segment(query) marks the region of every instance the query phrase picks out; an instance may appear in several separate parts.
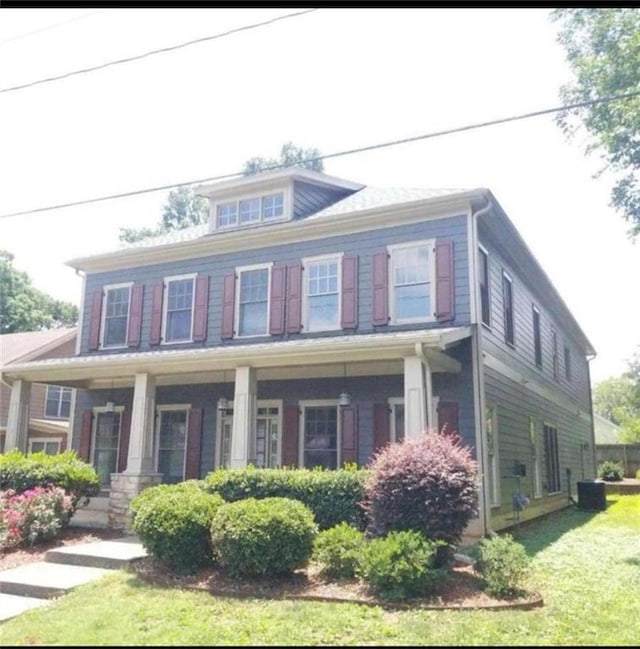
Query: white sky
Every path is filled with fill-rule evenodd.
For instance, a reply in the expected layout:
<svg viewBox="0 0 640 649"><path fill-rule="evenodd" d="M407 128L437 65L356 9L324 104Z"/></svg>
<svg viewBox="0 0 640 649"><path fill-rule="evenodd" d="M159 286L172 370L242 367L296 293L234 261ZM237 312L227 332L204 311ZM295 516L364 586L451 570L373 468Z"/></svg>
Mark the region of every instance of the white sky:
<svg viewBox="0 0 640 649"><path fill-rule="evenodd" d="M249 156L276 156L285 140L327 153L559 105L558 87L571 77L546 9L479 9L327 9L172 52L0 96L0 214L20 210L238 171ZM592 178L600 164L597 156L583 157L584 141L567 143L551 115L326 161L326 173L375 186L490 188L527 242L599 354L591 364L593 382L621 373L640 340L640 248L626 237L627 224L609 205L610 177ZM0 9L0 89L193 39L296 11L291 9L102 9ZM168 192L0 220L0 247L15 254L15 267L28 273L37 287L57 298L79 303L81 282L65 260L118 246L118 228L156 224Z"/></svg>

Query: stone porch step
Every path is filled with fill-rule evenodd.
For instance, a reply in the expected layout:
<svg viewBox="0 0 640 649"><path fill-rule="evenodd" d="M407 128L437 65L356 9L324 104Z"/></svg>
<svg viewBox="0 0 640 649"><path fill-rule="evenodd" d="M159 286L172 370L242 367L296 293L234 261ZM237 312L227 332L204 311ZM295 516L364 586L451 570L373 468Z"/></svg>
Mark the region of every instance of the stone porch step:
<svg viewBox="0 0 640 649"><path fill-rule="evenodd" d="M117 569L125 566L132 560L147 556L147 552L142 546L136 536L130 536L122 539L61 547L47 551L45 555L45 561L53 563L108 569Z"/></svg>
<svg viewBox="0 0 640 649"><path fill-rule="evenodd" d="M49 600L8 594L4 593L0 593L0 622L17 616L26 611L49 604Z"/></svg>
<svg viewBox="0 0 640 649"><path fill-rule="evenodd" d="M106 511L82 509L78 508L71 519L70 525L76 527L108 528L108 512Z"/></svg>

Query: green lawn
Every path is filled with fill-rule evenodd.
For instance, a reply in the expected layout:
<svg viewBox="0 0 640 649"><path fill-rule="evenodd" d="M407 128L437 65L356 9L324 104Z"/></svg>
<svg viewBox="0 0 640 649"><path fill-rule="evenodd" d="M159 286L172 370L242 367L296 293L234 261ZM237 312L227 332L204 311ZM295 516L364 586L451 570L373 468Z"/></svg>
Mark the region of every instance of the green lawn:
<svg viewBox="0 0 640 649"><path fill-rule="evenodd" d="M44 609L32 611L0 625L0 646L27 644L72 645L490 645L636 645L639 637L640 589L640 496L617 496L608 499L608 510L595 514L568 509L548 517L544 522L525 525L515 534L533 558L532 585L544 595L545 607L528 611L393 611L357 605L283 601L243 600L215 597L206 594L148 587L123 571L78 589Z"/></svg>

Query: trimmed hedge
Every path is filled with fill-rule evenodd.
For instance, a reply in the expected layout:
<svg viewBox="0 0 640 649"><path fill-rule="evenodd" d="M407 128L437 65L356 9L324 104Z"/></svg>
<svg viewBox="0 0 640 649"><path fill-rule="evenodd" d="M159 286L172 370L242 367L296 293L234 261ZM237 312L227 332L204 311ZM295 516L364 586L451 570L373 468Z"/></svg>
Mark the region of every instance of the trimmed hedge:
<svg viewBox="0 0 640 649"><path fill-rule="evenodd" d="M317 533L317 527L311 510L299 501L283 498L269 498L261 499L249 498L221 506L212 521L211 534L214 556L222 568L232 576L276 575L288 573L305 565L311 556L314 538Z"/></svg>
<svg viewBox="0 0 640 649"><path fill-rule="evenodd" d="M206 493L192 486L184 488L179 485L161 485L144 491L132 501L132 508L136 513L132 524L144 547L159 561L168 565L170 569L180 572L191 572L211 562L212 556L210 533L212 519L224 502L219 495Z"/></svg>
<svg viewBox="0 0 640 649"><path fill-rule="evenodd" d="M210 493L219 493L225 501L232 502L247 498L271 498L275 497L299 500L312 510L320 530L328 529L344 521L361 529L366 528L366 514L360 504L364 497L364 485L369 472L363 469L324 470L320 469L265 469L250 467L244 469L219 469L208 474L205 480L206 488Z"/></svg>
<svg viewBox="0 0 640 649"><path fill-rule="evenodd" d="M72 496L74 509L81 498L97 495L100 489L98 474L91 465L77 458L76 452L72 450L66 451L57 455L48 455L43 452L26 454L14 449L0 456L0 490L11 490L20 493L32 488L53 485L61 487Z"/></svg>
<svg viewBox="0 0 640 649"><path fill-rule="evenodd" d="M184 492L191 493L196 492L207 493L204 487L204 481L194 479L174 484L162 484L147 488L134 497L130 504L130 511L132 518L132 522L134 521L137 513L142 506L157 499L163 495Z"/></svg>

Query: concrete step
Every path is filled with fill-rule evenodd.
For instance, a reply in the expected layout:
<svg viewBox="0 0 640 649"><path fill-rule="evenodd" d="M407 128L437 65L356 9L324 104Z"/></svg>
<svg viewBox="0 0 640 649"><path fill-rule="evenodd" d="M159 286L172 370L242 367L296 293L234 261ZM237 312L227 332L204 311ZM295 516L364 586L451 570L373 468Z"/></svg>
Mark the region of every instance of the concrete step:
<svg viewBox="0 0 640 649"><path fill-rule="evenodd" d="M43 606L48 604L50 600L0 593L0 622L17 616L31 609Z"/></svg>
<svg viewBox="0 0 640 649"><path fill-rule="evenodd" d="M118 569L127 565L131 560L147 556L147 552L139 542L138 537L132 536L126 538L114 540L66 546L50 550L45 553L45 561L53 563L108 569Z"/></svg>
<svg viewBox="0 0 640 649"><path fill-rule="evenodd" d="M90 498L89 503L85 505L81 504L76 508L79 510L89 510L102 511L107 512L109 507L109 496L95 496Z"/></svg>
<svg viewBox="0 0 640 649"><path fill-rule="evenodd" d="M108 512L97 510L77 509L70 521L70 525L74 527L81 527L108 528Z"/></svg>
<svg viewBox="0 0 640 649"><path fill-rule="evenodd" d="M28 597L48 599L60 596L74 588L110 573L110 571L101 568L66 565L47 562L35 562L0 572L0 593Z"/></svg>

